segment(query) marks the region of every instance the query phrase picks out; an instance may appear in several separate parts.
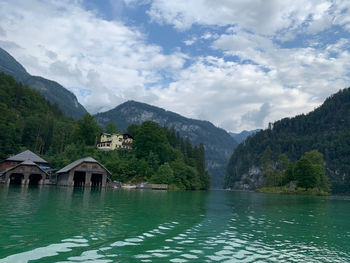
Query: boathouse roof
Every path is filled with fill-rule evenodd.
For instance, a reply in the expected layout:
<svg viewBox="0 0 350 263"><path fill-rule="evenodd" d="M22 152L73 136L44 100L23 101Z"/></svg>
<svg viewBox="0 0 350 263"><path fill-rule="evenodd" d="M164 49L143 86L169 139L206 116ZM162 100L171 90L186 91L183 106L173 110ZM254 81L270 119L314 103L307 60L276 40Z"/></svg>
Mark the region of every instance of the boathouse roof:
<svg viewBox="0 0 350 263"><path fill-rule="evenodd" d="M38 165L32 161L30 160L26 160L12 167L10 167L3 171L2 174L4 174L18 167L23 166L35 166L39 169L46 174L48 173L45 171Z"/></svg>
<svg viewBox="0 0 350 263"><path fill-rule="evenodd" d="M48 162L37 155L29 150L24 151L16 155L10 157L5 160L8 161L15 161L22 162L30 160L31 161L35 163L43 163L48 164Z"/></svg>
<svg viewBox="0 0 350 263"><path fill-rule="evenodd" d="M105 167L96 160L94 158L90 157L86 157L81 159L80 159L73 162L64 167L58 171L57 170L57 174L61 173L65 173L69 172L69 171L82 163L86 162L91 163L96 163L100 165L102 167L110 174L111 174Z"/></svg>

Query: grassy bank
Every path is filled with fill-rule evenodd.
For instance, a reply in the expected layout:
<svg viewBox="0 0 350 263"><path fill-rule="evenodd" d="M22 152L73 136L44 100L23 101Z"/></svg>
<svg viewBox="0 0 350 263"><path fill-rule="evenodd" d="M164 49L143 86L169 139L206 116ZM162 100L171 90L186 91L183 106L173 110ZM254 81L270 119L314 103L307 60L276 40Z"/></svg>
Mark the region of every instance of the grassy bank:
<svg viewBox="0 0 350 263"><path fill-rule="evenodd" d="M282 194L301 195L323 196L325 196L329 195L328 192L323 191L316 188L310 189L301 188L291 189L287 187L264 187L262 188L261 188L254 190L259 193L263 193Z"/></svg>

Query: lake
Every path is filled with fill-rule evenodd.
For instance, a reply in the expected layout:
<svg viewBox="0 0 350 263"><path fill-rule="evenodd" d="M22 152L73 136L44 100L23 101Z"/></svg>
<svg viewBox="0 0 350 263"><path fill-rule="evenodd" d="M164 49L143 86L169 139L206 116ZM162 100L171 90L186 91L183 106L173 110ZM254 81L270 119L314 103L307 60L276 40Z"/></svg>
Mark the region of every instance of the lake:
<svg viewBox="0 0 350 263"><path fill-rule="evenodd" d="M0 262L94 262L98 263L119 262L350 262L350 197L321 197L270 195L247 192L213 191L204 192L184 191L164 191L107 189L95 190L47 186L25 188L0 185Z"/></svg>

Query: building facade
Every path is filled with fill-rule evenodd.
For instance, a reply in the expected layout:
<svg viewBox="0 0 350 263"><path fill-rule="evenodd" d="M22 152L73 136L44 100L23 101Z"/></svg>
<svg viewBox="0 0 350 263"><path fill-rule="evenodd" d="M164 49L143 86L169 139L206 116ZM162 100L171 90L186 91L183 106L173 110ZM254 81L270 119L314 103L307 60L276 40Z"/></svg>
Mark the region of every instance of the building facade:
<svg viewBox="0 0 350 263"><path fill-rule="evenodd" d="M133 137L131 135L127 134L115 134L101 133L100 143L97 144L97 148L100 150L108 151L113 150L132 150Z"/></svg>
<svg viewBox="0 0 350 263"><path fill-rule="evenodd" d="M102 165L97 161L91 157L85 157L87 158L80 159L76 161L57 171L57 185L60 186L88 187L105 187L108 179L107 175L111 173Z"/></svg>

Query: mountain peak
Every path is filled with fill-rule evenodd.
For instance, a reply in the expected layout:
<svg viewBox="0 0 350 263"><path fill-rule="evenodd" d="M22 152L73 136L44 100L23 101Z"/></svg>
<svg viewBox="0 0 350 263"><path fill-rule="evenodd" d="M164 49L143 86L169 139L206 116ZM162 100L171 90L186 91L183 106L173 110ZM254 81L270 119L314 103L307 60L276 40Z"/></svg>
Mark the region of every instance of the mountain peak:
<svg viewBox="0 0 350 263"><path fill-rule="evenodd" d="M29 76L29 75L24 67L11 56L8 52L1 48L0 49L0 71L6 74L11 75L15 78L20 81L22 81Z"/></svg>
<svg viewBox="0 0 350 263"><path fill-rule="evenodd" d="M131 100L118 105L116 108L106 112L96 114L95 118L100 125L104 126L112 121L120 130L125 130L131 124L141 124L142 122L150 120L155 122L162 126L173 127L179 132L182 137L188 137L193 144L196 145L203 143L206 151L206 163L208 171L212 174L212 178L211 182L213 187L221 187L223 182L226 166L229 158L237 144L233 138L224 130L216 127L210 122L187 118L176 113L154 106L144 103Z"/></svg>
<svg viewBox="0 0 350 263"><path fill-rule="evenodd" d="M34 90L38 91L42 95L52 104L57 104L62 111L66 116L72 117L76 119L80 118L87 113L86 109L79 103L75 95L70 91L66 89L58 83L38 76L33 76L28 73L22 65L18 62L7 52L4 49L0 48L0 72L10 75L20 82Z"/></svg>

